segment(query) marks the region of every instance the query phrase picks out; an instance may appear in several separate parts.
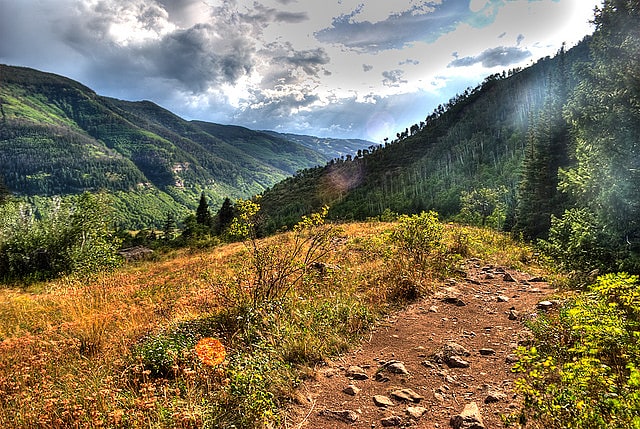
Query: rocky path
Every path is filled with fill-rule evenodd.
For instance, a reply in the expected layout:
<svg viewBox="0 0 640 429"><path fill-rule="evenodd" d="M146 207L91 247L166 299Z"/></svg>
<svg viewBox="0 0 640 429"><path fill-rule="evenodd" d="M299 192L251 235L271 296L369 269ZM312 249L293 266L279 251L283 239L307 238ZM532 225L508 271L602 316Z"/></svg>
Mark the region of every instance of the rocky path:
<svg viewBox="0 0 640 429"><path fill-rule="evenodd" d="M293 419L286 427L298 429L408 427L421 428L498 428L503 426L500 416L516 409L518 400L513 392L514 374L510 371L515 361L514 349L529 339L522 320L542 311L546 311L555 304L543 300L554 291L542 279L503 268L483 265L478 260L471 260L466 280L449 281L445 289L389 318L353 353L317 369L315 378L306 382L301 389L302 403L294 410Z"/></svg>

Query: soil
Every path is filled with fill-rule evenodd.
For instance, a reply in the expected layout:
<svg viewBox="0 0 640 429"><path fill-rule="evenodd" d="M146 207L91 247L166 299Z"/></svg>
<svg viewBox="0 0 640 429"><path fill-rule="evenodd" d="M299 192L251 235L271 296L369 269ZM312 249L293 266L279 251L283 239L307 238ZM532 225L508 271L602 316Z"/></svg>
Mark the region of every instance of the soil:
<svg viewBox="0 0 640 429"><path fill-rule="evenodd" d="M549 309L540 309L538 304L555 291L543 279L501 267L485 266L478 259L467 262L468 272L465 280L451 280L438 292L389 317L353 352L317 368L313 377L302 384L299 403L292 411L287 427L298 429L360 428L401 427L424 428L449 428L451 418L461 413L465 405L476 402L485 428L503 428L501 415L516 411L520 400L514 392L514 352L518 344L526 344L531 337L523 321ZM442 347L452 342L464 347L470 355L459 357L470 365L466 368L451 367ZM394 397L390 392L409 388L423 399L403 400ZM409 374L396 374L384 368L391 361L400 361ZM369 378L362 380L353 379L348 370L353 366L359 366ZM378 394L390 399L392 404L386 407L377 406L373 399ZM424 412L421 417L411 416L406 411L410 406L419 413ZM356 394L343 391L350 385L360 389Z"/></svg>

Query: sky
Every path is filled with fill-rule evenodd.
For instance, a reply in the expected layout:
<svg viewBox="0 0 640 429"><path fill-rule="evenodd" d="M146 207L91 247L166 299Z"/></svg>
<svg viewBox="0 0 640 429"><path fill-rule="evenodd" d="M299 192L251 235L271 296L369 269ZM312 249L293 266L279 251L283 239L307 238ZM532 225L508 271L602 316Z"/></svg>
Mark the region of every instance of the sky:
<svg viewBox="0 0 640 429"><path fill-rule="evenodd" d="M98 94L132 101L149 100L187 119L239 125L253 129L342 138L362 138L378 143L426 117L439 104L481 82L488 75L528 65L559 50L563 42L570 48L594 30L590 22L601 0L151 0L0 0L0 63L34 68L70 77L94 89Z"/></svg>

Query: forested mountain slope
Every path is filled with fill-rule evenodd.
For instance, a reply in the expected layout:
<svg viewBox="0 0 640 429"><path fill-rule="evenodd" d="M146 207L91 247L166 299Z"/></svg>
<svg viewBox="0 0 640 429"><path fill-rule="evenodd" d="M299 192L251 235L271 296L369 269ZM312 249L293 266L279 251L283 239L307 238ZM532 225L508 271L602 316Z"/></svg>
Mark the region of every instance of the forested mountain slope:
<svg viewBox="0 0 640 429"><path fill-rule="evenodd" d="M90 89L67 78L30 69L0 65L0 172L8 188L15 194L28 197L73 194L85 191L107 190L117 196L116 201L122 226L139 227L161 223L168 212L179 214L186 208L194 208L202 191L217 204L225 197L250 197L301 169L325 163L329 158L300 144L268 134L237 127L186 121L150 102L128 102L100 96Z"/></svg>
<svg viewBox="0 0 640 429"><path fill-rule="evenodd" d="M461 195L475 189L486 188L497 191L512 218L516 208L516 194L531 130L535 128L543 108L555 95L554 89L559 82L568 87L575 86L576 81L572 72L573 65L588 60L588 44L584 42L576 47L553 58L544 58L527 69L487 77L483 83L451 100L446 106L440 106L423 121L397 134L396 139L382 147L376 147L358 157L332 160L326 167L305 170L293 178L287 179L263 194L262 203L274 224L290 223L299 215L316 209L325 204L330 205L332 217L362 219L380 214L386 209L401 213L433 209L446 216L457 214L461 208ZM561 112L555 112L561 120Z"/></svg>

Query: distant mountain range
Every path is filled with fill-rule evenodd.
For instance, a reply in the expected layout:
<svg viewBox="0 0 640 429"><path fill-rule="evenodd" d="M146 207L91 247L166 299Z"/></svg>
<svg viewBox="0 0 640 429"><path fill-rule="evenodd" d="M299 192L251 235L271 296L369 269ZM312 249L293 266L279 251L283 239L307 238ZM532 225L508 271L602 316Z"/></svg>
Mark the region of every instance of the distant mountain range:
<svg viewBox="0 0 640 429"><path fill-rule="evenodd" d="M187 121L149 101L131 102L101 96L79 83L61 76L26 68L0 65L0 174L13 194L34 200L55 195L65 195L91 191L105 190L113 194L120 227L137 228L160 225L169 213L180 216L196 207L201 191L206 194L214 207L225 198L246 198L259 193L301 170L324 164L328 161L370 146L371 142L357 140L323 139L314 137L256 131L245 128L198 121Z"/></svg>

